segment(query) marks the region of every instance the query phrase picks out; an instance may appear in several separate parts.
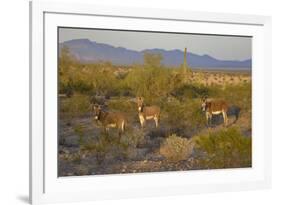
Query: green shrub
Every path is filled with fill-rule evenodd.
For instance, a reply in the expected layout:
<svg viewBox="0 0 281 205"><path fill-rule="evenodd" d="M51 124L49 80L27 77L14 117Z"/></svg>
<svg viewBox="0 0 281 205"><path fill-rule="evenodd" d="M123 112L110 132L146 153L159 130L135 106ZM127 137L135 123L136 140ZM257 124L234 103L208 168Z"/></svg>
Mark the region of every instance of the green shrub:
<svg viewBox="0 0 281 205"><path fill-rule="evenodd" d="M235 127L230 128L208 134L195 137L196 141L196 150L204 154L200 158L199 156L200 167L209 169L218 168L224 168L247 167L251 166L252 141L250 137L243 136L239 129Z"/></svg>
<svg viewBox="0 0 281 205"><path fill-rule="evenodd" d="M188 108L189 109L191 109L191 111L188 116L189 120L189 125L190 129L197 129L204 128L206 124L206 121L204 113L202 113L202 111L198 105L201 105L195 101L193 101Z"/></svg>
<svg viewBox="0 0 281 205"><path fill-rule="evenodd" d="M164 156L168 161L175 162L183 160L186 160L192 153L194 144L192 140L189 140L185 138L180 137L174 134L172 134L161 144L160 149L160 154Z"/></svg>
<svg viewBox="0 0 281 205"><path fill-rule="evenodd" d="M143 130L127 130L123 137L122 138L122 144L124 144L130 147L135 148L140 144L143 143L145 134L144 134Z"/></svg>
<svg viewBox="0 0 281 205"><path fill-rule="evenodd" d="M198 100L187 100L183 102L177 102L175 101L171 103L168 103L162 106L163 110L167 116L167 120L168 124L174 128L177 128L191 131L195 129L203 128L205 125L205 117L202 112L200 108L200 104ZM183 135L183 132L178 134Z"/></svg>
<svg viewBox="0 0 281 205"><path fill-rule="evenodd" d="M191 84L184 84L184 85L180 87L173 91L173 94L177 96L178 98L183 99L189 98L190 99L195 98L199 98L203 96L210 95L210 89L206 87L201 85Z"/></svg>
<svg viewBox="0 0 281 205"><path fill-rule="evenodd" d="M137 113L137 107L136 103L133 102L128 99L124 98L119 98L117 99L113 99L108 101L108 106L110 110L114 110L121 111L126 113L130 112Z"/></svg>
<svg viewBox="0 0 281 205"><path fill-rule="evenodd" d="M72 96L73 97L60 99L60 108L59 106L60 111L63 116L71 118L80 116L85 114L90 111L90 108L89 97L85 95L74 95Z"/></svg>
<svg viewBox="0 0 281 205"><path fill-rule="evenodd" d="M167 96L168 93L170 93L171 87L171 71L162 67L148 67L146 68L135 68L129 72L125 79L124 80L124 86L131 88L132 92L137 96L143 96L146 100L147 103L151 103L154 102L155 98L164 97L162 96Z"/></svg>
<svg viewBox="0 0 281 205"><path fill-rule="evenodd" d="M224 97L227 100L233 104L240 107L242 110L247 111L251 111L252 105L252 91L251 83L244 83L246 84L242 84L234 86L229 86L225 87L224 92L220 94L223 95L220 97Z"/></svg>
<svg viewBox="0 0 281 205"><path fill-rule="evenodd" d="M163 57L160 53L146 52L143 55L144 63L144 67L152 67L154 68L161 67L161 63L163 59Z"/></svg>
<svg viewBox="0 0 281 205"><path fill-rule="evenodd" d="M90 154L95 156L98 163L99 164L101 164L103 162L108 151L112 145L109 141L106 135L101 135L97 141L88 141L86 144L85 142L81 148L82 153L83 152L86 152Z"/></svg>
<svg viewBox="0 0 281 205"><path fill-rule="evenodd" d="M252 96L251 87L251 83L243 83L236 85L230 85L220 86L216 85L210 86L208 88L208 93L207 95L211 98L223 99L227 101L230 105L235 105L239 107L243 110L246 111L250 111L251 109L251 102Z"/></svg>
<svg viewBox="0 0 281 205"><path fill-rule="evenodd" d="M135 151L138 144L144 140L144 134L141 132L129 132L131 133L126 133L126 135L122 135L121 141L116 137L110 136L107 134L101 134L98 140L94 140L88 141L81 146L81 150L83 153L87 153L96 157L98 164L100 164L104 161L106 157L117 158L119 159L121 157L126 158L129 156L130 152Z"/></svg>

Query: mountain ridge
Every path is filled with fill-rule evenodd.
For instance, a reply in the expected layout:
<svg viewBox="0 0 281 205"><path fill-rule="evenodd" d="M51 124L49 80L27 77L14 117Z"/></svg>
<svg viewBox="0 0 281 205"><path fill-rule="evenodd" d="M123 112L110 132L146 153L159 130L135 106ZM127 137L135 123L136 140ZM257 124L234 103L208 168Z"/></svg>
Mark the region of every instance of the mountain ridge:
<svg viewBox="0 0 281 205"><path fill-rule="evenodd" d="M145 49L141 51L137 51L129 49L122 47L116 47L109 44L101 43L87 39L73 39L59 44L59 52L63 46L67 46L72 54L80 61L84 63L91 63L99 61L110 61L114 64L119 65L130 65L136 63L143 64L143 55L145 52L156 53L160 53L163 57L162 63L166 66L180 66L183 61L184 52L179 49L168 50L164 49L157 48L149 49ZM187 52L187 64L193 68L213 68L224 69L228 70L236 68L238 70L251 70L252 64L252 59L240 60L220 60L213 57L207 54L201 55L196 54L191 52Z"/></svg>

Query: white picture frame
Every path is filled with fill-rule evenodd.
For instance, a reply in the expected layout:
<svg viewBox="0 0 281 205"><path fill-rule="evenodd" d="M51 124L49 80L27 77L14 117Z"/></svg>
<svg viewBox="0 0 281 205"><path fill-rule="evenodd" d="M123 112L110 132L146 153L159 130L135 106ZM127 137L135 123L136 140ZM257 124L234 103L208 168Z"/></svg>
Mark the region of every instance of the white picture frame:
<svg viewBox="0 0 281 205"><path fill-rule="evenodd" d="M155 196L226 191L235 191L266 188L271 187L271 108L271 86L271 18L263 16L228 14L171 10L98 6L89 4L49 2L45 1L35 1L30 3L30 134L30 203L39 204L54 202L68 202L92 200ZM57 26L86 27L100 27L114 29L151 30L177 32L181 31L190 32L235 35L248 35L253 36L253 68L252 72L253 86L253 167L245 169L211 170L189 171L119 175L90 176L61 178L57 176L57 164L56 159L57 147L57 114L56 110L57 78L56 74L57 64Z"/></svg>

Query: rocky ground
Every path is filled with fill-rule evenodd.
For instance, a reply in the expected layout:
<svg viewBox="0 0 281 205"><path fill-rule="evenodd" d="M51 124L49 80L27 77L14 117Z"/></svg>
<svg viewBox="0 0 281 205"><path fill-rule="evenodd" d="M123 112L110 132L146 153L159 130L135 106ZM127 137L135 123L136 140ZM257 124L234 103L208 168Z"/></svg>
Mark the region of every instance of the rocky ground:
<svg viewBox="0 0 281 205"><path fill-rule="evenodd" d="M162 123L162 128L155 128L153 122L148 122L147 127L142 130L139 125L137 119L133 123L129 130L129 134L124 134L119 143L115 129L110 130L109 136L104 136L100 125L92 120L91 116L82 116L84 117L75 118L71 120L61 120L60 124L58 152L59 176L74 176L89 175L112 174L150 172L189 170L199 169L196 159L197 151L193 151L191 155L185 160L177 162L172 162L167 160L159 152L160 146L166 136L162 133L167 133ZM230 126L234 123L242 128L244 125L243 131L246 136L251 136L251 129L249 129L248 120L247 116L242 115L236 123L232 116ZM205 128L199 132L203 133L212 130L217 130L222 128L221 119L218 119L215 126L211 128ZM134 133L133 138L129 137L131 133ZM96 145L91 147L92 144Z"/></svg>

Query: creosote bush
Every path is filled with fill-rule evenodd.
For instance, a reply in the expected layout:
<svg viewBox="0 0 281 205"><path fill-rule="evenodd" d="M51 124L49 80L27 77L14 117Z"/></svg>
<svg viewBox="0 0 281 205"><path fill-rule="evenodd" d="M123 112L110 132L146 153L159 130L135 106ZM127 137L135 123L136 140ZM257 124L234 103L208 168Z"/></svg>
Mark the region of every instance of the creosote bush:
<svg viewBox="0 0 281 205"><path fill-rule="evenodd" d="M249 167L251 166L252 141L250 137L243 136L240 130L236 127L232 127L230 128L211 133L195 137L196 145L196 150L204 154L199 158L200 168L208 169L221 168Z"/></svg>
<svg viewBox="0 0 281 205"><path fill-rule="evenodd" d="M61 117L73 118L74 117L79 117L79 116L87 114L90 110L90 105L88 96L84 95L80 95L78 94L73 96L69 98L60 99L60 112L62 115Z"/></svg>
<svg viewBox="0 0 281 205"><path fill-rule="evenodd" d="M194 144L192 140L189 140L185 138L180 137L174 134L172 134L161 144L160 149L160 154L164 156L167 160L173 162L177 162L182 160L186 160L192 153Z"/></svg>
<svg viewBox="0 0 281 205"><path fill-rule="evenodd" d="M145 135L143 131L141 130L127 130L125 134L123 136L121 140L121 143L131 147L134 148L135 148L140 144L144 142L144 137Z"/></svg>
<svg viewBox="0 0 281 205"><path fill-rule="evenodd" d="M113 99L109 101L108 102L108 106L110 110L115 110L124 112L128 113L129 112L136 112L136 103L132 102L125 98L121 98L117 99Z"/></svg>
<svg viewBox="0 0 281 205"><path fill-rule="evenodd" d="M125 133L127 134L122 135L120 143L117 136L108 134L102 134L100 135L98 140L90 140L86 142L85 141L81 147L81 151L89 154L95 156L98 163L101 164L104 160L106 156L110 156L117 159L118 158L122 157L126 158L132 150L135 150L138 144L143 142L144 138L144 135L142 131L136 132L129 131Z"/></svg>
<svg viewBox="0 0 281 205"><path fill-rule="evenodd" d="M98 163L99 164L101 164L103 162L107 152L108 152L109 148L110 148L111 144L107 138L105 138L107 137L103 135L96 141L95 141L84 143L81 149L82 152L86 152L90 154L95 156Z"/></svg>
<svg viewBox="0 0 281 205"><path fill-rule="evenodd" d="M185 131L192 132L194 128L195 129L200 129L204 127L205 125L205 117L201 110L200 109L200 102L197 100L187 100L184 102L177 102L167 103L163 106L162 107L162 113L167 115L167 123L175 129L182 130L181 132L176 132L178 135L186 137Z"/></svg>

